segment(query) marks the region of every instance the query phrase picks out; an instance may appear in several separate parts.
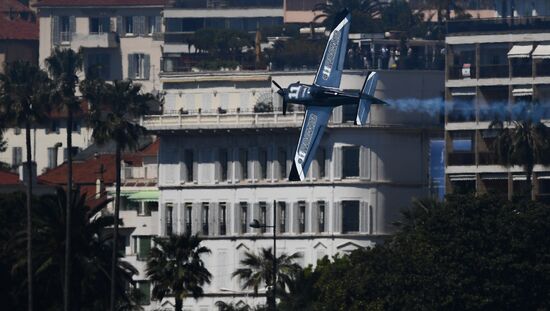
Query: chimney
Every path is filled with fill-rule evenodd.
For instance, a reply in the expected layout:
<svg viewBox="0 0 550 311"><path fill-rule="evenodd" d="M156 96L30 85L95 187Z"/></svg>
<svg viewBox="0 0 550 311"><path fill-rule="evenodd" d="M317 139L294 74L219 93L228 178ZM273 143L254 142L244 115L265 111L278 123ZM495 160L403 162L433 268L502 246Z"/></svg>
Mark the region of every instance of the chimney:
<svg viewBox="0 0 550 311"><path fill-rule="evenodd" d="M28 175L27 162L23 162L19 167L18 169L19 173L19 178L22 182L26 184L28 181ZM36 170L37 169L36 162L32 162L32 185L36 184L37 175Z"/></svg>

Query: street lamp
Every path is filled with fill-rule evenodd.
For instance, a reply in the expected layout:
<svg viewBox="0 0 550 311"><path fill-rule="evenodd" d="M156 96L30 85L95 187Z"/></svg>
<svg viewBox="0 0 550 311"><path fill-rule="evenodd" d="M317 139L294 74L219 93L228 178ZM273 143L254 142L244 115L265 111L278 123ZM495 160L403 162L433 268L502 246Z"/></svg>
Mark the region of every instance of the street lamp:
<svg viewBox="0 0 550 311"><path fill-rule="evenodd" d="M273 202L273 224L274 225L270 226L266 224L261 224L256 218L248 225L252 228L273 228L273 270L272 285L273 289L272 296L272 302L273 310L277 311L276 310L276 292L277 270L276 244L276 226L277 222L276 220L277 216L276 199Z"/></svg>

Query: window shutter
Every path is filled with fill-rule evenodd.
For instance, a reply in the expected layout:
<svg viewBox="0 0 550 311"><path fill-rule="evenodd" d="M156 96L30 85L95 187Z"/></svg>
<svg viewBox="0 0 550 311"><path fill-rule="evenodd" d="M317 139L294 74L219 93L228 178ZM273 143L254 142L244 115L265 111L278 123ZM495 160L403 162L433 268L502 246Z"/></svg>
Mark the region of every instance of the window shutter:
<svg viewBox="0 0 550 311"><path fill-rule="evenodd" d="M266 225L270 226L274 225L273 222L273 203L271 202L266 202ZM269 230L266 232L270 232ZM267 229L269 229L268 227Z"/></svg>
<svg viewBox="0 0 550 311"><path fill-rule="evenodd" d="M116 32L121 36L125 35L125 31L123 21L123 17L121 16L117 16L116 19Z"/></svg>
<svg viewBox="0 0 550 311"><path fill-rule="evenodd" d="M216 149L214 156L215 157L214 162L214 179L215 183L218 183L221 179L221 173L222 175L221 169L222 169L220 161L220 148Z"/></svg>
<svg viewBox="0 0 550 311"><path fill-rule="evenodd" d="M133 25L132 34L135 35L139 35L140 33L140 17L138 16L132 16L132 27Z"/></svg>
<svg viewBox="0 0 550 311"><path fill-rule="evenodd" d="M315 201L310 203L311 214L310 223L311 232L316 233L320 232L319 231L319 205L317 201Z"/></svg>
<svg viewBox="0 0 550 311"><path fill-rule="evenodd" d="M131 79L135 78L135 64L134 62L135 54L128 54L128 78Z"/></svg>
<svg viewBox="0 0 550 311"><path fill-rule="evenodd" d="M369 157L370 159L369 149L364 146L360 146L359 163L359 168L360 178L363 179L370 179L370 165Z"/></svg>
<svg viewBox="0 0 550 311"><path fill-rule="evenodd" d="M275 147L271 145L267 149L267 156L266 163L267 167L266 172L267 176L265 176L265 179L270 181L274 179L274 174L273 169L276 157Z"/></svg>
<svg viewBox="0 0 550 311"><path fill-rule="evenodd" d="M233 181L235 178L234 174L235 168L235 157L234 153L235 153L234 149L228 149L228 165L227 179L229 183L233 182Z"/></svg>
<svg viewBox="0 0 550 311"><path fill-rule="evenodd" d="M333 224L332 232L335 233L341 233L342 227L342 213L341 208L342 204L338 201L333 203L333 212L332 210L333 217L329 217L326 219L331 219L333 220Z"/></svg>
<svg viewBox="0 0 550 311"><path fill-rule="evenodd" d="M233 220L232 218L233 224L233 234L236 235L241 234L240 230L241 220L240 222L241 211L239 202L235 202L233 205Z"/></svg>
<svg viewBox="0 0 550 311"><path fill-rule="evenodd" d="M252 181L254 182L258 181L260 179L261 171L260 173L259 154L259 149L256 147L251 147L249 153L250 151L250 158L248 162L248 170L250 175L251 173Z"/></svg>
<svg viewBox="0 0 550 311"><path fill-rule="evenodd" d="M161 31L161 17L159 16L155 16L155 20L154 33L160 33Z"/></svg>
<svg viewBox="0 0 550 311"><path fill-rule="evenodd" d="M333 175L335 180L340 180L342 175L342 148L340 147L334 147L333 152L332 158L333 168Z"/></svg>
<svg viewBox="0 0 550 311"><path fill-rule="evenodd" d="M144 54L144 78L145 80L149 80L150 78L150 67L151 69L150 60L150 55L148 54Z"/></svg>
<svg viewBox="0 0 550 311"><path fill-rule="evenodd" d="M194 234L198 233L202 231L201 214L202 214L201 203L196 202L192 204L193 208L192 209L192 233Z"/></svg>
<svg viewBox="0 0 550 311"><path fill-rule="evenodd" d="M148 31L147 30L146 16L139 16L139 34L140 36L144 36L146 35Z"/></svg>
<svg viewBox="0 0 550 311"><path fill-rule="evenodd" d="M210 236L214 236L218 235L218 228L219 230L218 222L218 218L219 212L217 203L211 202L209 205L209 234Z"/></svg>
<svg viewBox="0 0 550 311"><path fill-rule="evenodd" d="M196 157L193 157L193 182L196 183L198 182L198 157L194 156ZM193 153L198 155L198 151L197 153L195 149Z"/></svg>
<svg viewBox="0 0 550 311"><path fill-rule="evenodd" d="M332 123L342 123L342 113L343 109L342 106L338 106L333 109L331 119L332 119Z"/></svg>
<svg viewBox="0 0 550 311"><path fill-rule="evenodd" d="M59 16L52 16L52 35L53 33L52 41L53 45L59 45L60 43L60 20Z"/></svg>
<svg viewBox="0 0 550 311"><path fill-rule="evenodd" d="M367 202L362 201L360 202L359 211L359 215L360 219L359 226L359 231L364 233L368 233L368 206Z"/></svg>
<svg viewBox="0 0 550 311"><path fill-rule="evenodd" d="M72 38L72 34L76 32L76 17L74 16L70 16L69 21L69 26L70 38Z"/></svg>
<svg viewBox="0 0 550 311"><path fill-rule="evenodd" d="M240 161L240 150L241 149L238 148L234 149L234 168L235 172L234 177L234 182L237 183L241 180L243 180L243 173L242 164Z"/></svg>
<svg viewBox="0 0 550 311"><path fill-rule="evenodd" d="M180 160L179 164L180 170L180 174L179 178L180 184L183 183L187 182L186 178L187 176L187 169L185 163L185 161L183 161L183 157L181 157Z"/></svg>

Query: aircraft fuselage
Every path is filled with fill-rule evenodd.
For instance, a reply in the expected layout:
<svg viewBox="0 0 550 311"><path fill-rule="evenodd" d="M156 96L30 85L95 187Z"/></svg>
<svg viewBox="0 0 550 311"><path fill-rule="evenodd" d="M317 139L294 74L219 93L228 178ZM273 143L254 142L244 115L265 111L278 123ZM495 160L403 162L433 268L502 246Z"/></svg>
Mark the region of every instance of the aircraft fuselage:
<svg viewBox="0 0 550 311"><path fill-rule="evenodd" d="M310 85L297 83L293 83L285 90L285 94L287 103L305 105L327 106L334 107L342 105L348 105L357 104L360 97L360 93L353 93L322 87L315 85Z"/></svg>

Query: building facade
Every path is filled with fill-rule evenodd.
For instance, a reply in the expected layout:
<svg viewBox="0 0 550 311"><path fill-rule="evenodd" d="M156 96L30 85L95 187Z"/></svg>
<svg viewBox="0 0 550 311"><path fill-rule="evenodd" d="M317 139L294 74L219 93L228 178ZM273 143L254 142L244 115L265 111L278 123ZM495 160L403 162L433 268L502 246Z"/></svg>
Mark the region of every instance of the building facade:
<svg viewBox="0 0 550 311"><path fill-rule="evenodd" d="M523 111L530 105L534 103L541 118L547 124L550 113L550 70L550 46L547 42L550 38L550 20L543 16L532 16L534 11L526 10L527 16L499 18L494 19L450 22L448 28L449 33L446 39L446 92L447 108L445 129L446 145L446 184L447 192L476 192L480 193L495 192L509 198L524 195L527 179L523 168L518 166L508 167L499 165L495 156L493 143L498 132L489 128L493 120L521 120ZM550 168L536 164L533 181L533 197L547 201L550 194ZM545 12L545 1L533 1L537 13ZM500 6L499 16L511 16Z"/></svg>
<svg viewBox="0 0 550 311"><path fill-rule="evenodd" d="M356 107L340 107L335 110L306 181L297 183L287 179L304 112L297 106L284 117L280 111L280 100L270 84L273 79L282 85L297 81L309 81L313 79L314 72L241 72L194 73L164 74L162 80L166 98L164 114L145 116L142 124L160 137L158 189L159 187L158 235L189 232L199 233L213 253L203 259L213 276L212 283L205 288L205 297L197 301L191 299L184 301L184 310L215 310L217 301L263 303L265 298L250 299L251 292L242 290L238 280L231 278L231 273L238 268L245 252L272 246L272 229L252 229L249 224L255 219L264 224L272 225L275 211L277 220L274 224L278 234L277 253L301 253L300 266L314 265L323 256L349 252L357 248L372 246L394 231L391 223L399 218L401 210L409 206L412 198L429 196L429 148L431 139L441 137L439 118L427 114L407 112L373 106L369 125L361 127L354 126ZM443 88L442 71L382 71L376 96L390 100L440 98ZM351 72L344 75L342 83L346 88L359 90L366 76L364 72ZM168 306L174 303L169 299L161 302L152 302L151 308Z"/></svg>

